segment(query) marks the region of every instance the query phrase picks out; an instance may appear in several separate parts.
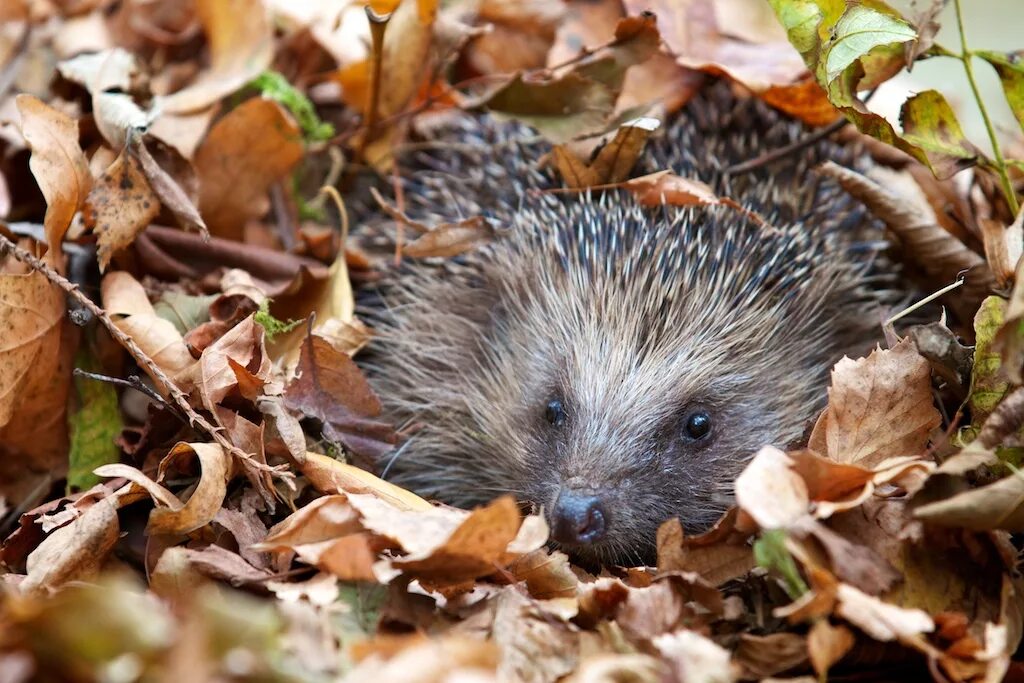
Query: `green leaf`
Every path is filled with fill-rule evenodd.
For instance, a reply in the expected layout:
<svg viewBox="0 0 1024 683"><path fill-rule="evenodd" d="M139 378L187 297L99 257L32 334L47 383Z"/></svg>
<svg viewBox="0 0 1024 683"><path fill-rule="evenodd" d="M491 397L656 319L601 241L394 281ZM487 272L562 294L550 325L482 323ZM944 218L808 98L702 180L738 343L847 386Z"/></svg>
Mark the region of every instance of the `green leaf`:
<svg viewBox="0 0 1024 683"><path fill-rule="evenodd" d="M906 100L901 116L905 132L900 133L883 117L871 111L858 96L859 92L876 87L898 73L905 65L905 44L917 38L916 30L890 7L879 0L769 0L794 46L800 51L818 83L826 90L830 102L864 133L905 152L930 168L937 177L946 178L984 158L980 151L966 139L956 118L944 97L935 91L928 91Z"/></svg>
<svg viewBox="0 0 1024 683"><path fill-rule="evenodd" d="M785 545L786 533L782 528L763 532L760 537L754 544L753 548L755 560L759 566L776 572L781 576L785 590L791 599L795 600L808 591L808 587L801 576L794 560Z"/></svg>
<svg viewBox="0 0 1024 683"><path fill-rule="evenodd" d="M1020 125L1024 130L1024 49L1014 52L1004 53L988 51L976 51L974 54L991 64L996 71L1001 81L1005 96L1012 112Z"/></svg>
<svg viewBox="0 0 1024 683"><path fill-rule="evenodd" d="M855 62L869 54L872 50L878 47L905 43L915 39L917 34L913 27L893 14L886 13L858 4L849 7L836 23L833 33L833 38L824 50L825 83L830 83Z"/></svg>
<svg viewBox="0 0 1024 683"><path fill-rule="evenodd" d="M928 158L928 164L939 177L947 177L974 164L980 156L980 151L966 138L952 109L944 97L936 90L927 90L912 97L905 102L901 110L901 121L903 128L902 140L924 151Z"/></svg>
<svg viewBox="0 0 1024 683"><path fill-rule="evenodd" d="M817 69L822 44L828 39L828 32L836 23L845 9L845 3L841 0L769 0L770 4L787 33L789 41L800 53L811 72Z"/></svg>
<svg viewBox="0 0 1024 683"><path fill-rule="evenodd" d="M275 71L265 71L249 84L260 92L263 96L279 103L288 109L302 128L305 138L311 142L326 141L335 136L335 129L331 124L323 122L318 116L312 103L306 95L290 84L283 75Z"/></svg>
<svg viewBox="0 0 1024 683"><path fill-rule="evenodd" d="M106 382L75 376L74 381L81 408L69 417L70 427L69 469L67 477L68 490L85 490L99 482L100 478L93 474L93 470L101 465L118 462L121 453L115 441L123 428L117 393L113 385ZM99 364L93 356L82 351L77 360L77 366L87 371L99 372Z"/></svg>
<svg viewBox="0 0 1024 683"><path fill-rule="evenodd" d="M1003 326L1007 302L1003 297L989 296L982 303L974 319L974 327L976 339L974 359L968 405L971 411L972 424L978 428L999 403L1009 388L1009 381L1001 370L1002 360L997 350L992 347L997 332Z"/></svg>

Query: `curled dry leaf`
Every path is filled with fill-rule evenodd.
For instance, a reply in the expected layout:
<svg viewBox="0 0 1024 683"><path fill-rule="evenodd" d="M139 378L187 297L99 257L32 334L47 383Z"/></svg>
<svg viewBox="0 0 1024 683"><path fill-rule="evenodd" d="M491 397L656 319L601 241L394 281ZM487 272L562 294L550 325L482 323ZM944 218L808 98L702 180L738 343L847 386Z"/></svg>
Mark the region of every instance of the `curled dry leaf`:
<svg viewBox="0 0 1024 683"><path fill-rule="evenodd" d="M162 369L169 375L173 376L191 366L194 361L181 335L171 322L157 316L141 284L127 272L117 271L106 275L101 282L101 293L104 308L113 319L116 326L135 341L144 352Z"/></svg>
<svg viewBox="0 0 1024 683"><path fill-rule="evenodd" d="M200 460L201 474L198 484L187 502L174 508L157 507L151 512L148 529L150 534L185 534L197 530L212 521L223 504L229 470L230 459L218 444L196 443L190 444L178 443L161 463L161 475L165 472L167 463L173 459L192 453Z"/></svg>
<svg viewBox="0 0 1024 683"><path fill-rule="evenodd" d="M922 454L926 448L930 432L941 423L941 417L932 401L929 364L917 351L912 341L906 339L890 350L875 349L868 357L856 361L846 358L838 362L833 369L828 406L816 424L809 441L811 448L838 462L872 469L888 457Z"/></svg>
<svg viewBox="0 0 1024 683"><path fill-rule="evenodd" d="M241 382L251 381L254 386L262 386L270 377L271 363L264 348L264 328L256 323L251 314L229 330L215 342L204 349L199 360L173 378L180 387L194 387L198 390L203 406L216 417L221 402L233 391L242 391Z"/></svg>
<svg viewBox="0 0 1024 683"><path fill-rule="evenodd" d="M301 470L315 488L324 493L333 494L345 492L356 493L371 493L400 509L424 511L434 509L430 503L411 492L377 477L361 468L350 465L321 454L306 452L305 462L300 465Z"/></svg>
<svg viewBox="0 0 1024 683"><path fill-rule="evenodd" d="M241 241L246 221L264 214L270 205L267 196L271 184L283 178L303 156L302 132L292 117L276 102L255 97L238 106L216 123L196 152L195 165L200 181L199 209L212 234Z"/></svg>
<svg viewBox="0 0 1024 683"><path fill-rule="evenodd" d="M452 257L477 247L490 241L493 237L493 228L483 216L476 216L453 223L443 223L432 226L413 220L386 201L375 188L371 188L371 193L381 209L396 221L421 233L420 237L403 247L403 253L414 258L439 257Z"/></svg>
<svg viewBox="0 0 1024 683"><path fill-rule="evenodd" d="M29 166L48 205L44 222L50 261L55 264L62 264L61 243L74 215L85 200L92 183L87 161L80 147L77 121L30 95L17 95L16 102L21 118L21 132L32 151Z"/></svg>
<svg viewBox="0 0 1024 683"><path fill-rule="evenodd" d="M578 157L565 145L556 145L552 150L552 155L555 165L568 187L577 189L592 187L598 185L618 183L626 179L643 150L650 135L661 123L655 118L642 118L627 123L620 127L613 138L598 151L596 156L588 163Z"/></svg>
<svg viewBox="0 0 1024 683"><path fill-rule="evenodd" d="M263 3L258 0L199 0L196 4L197 14L206 34L210 55L210 69L202 74L193 84L161 100L159 106L162 111L174 114L181 114L203 109L217 102L223 97L239 89L270 66L273 58L273 45L270 21Z"/></svg>

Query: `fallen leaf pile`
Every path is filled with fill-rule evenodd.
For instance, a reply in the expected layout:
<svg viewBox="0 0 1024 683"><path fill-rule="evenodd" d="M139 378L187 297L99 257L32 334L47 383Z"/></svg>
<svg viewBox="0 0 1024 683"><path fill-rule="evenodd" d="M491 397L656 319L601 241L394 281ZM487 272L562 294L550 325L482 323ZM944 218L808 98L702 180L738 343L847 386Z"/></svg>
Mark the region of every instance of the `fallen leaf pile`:
<svg viewBox="0 0 1024 683"><path fill-rule="evenodd" d="M924 57L995 72L1014 118L1024 127L1023 54L937 44L941 1L905 17L884 3L849 0L532 1L335 0L5 0L0 5L0 677L1 681L423 681L712 682L846 677L985 682L1024 677L1024 584L1018 566L1024 522L1024 210L1024 143L1019 131L978 145L966 138L948 96L930 89L907 98L899 125L870 110L870 91ZM876 162L861 173L829 163L811 173L833 178L886 224L908 281L943 305L882 323L888 343L863 358L835 359L824 409L801 445L764 444L735 481L735 504L712 528L697 535L672 518L658 530L656 567L581 566L548 545L547 523L507 495L475 510L454 509L397 487L368 471L394 455L414 425L390 425L359 363L373 332L357 315L355 289L379 277L386 261L450 258L493 240L500 229L482 216L453 215L430 225L407 216L399 180L417 173L407 154L436 122L482 111L530 125L551 147L542 160L571 193L626 189L616 197L646 206L721 205L772 226L734 199L668 169L637 177L633 167L665 118L717 78L808 125L808 132L862 146ZM351 238L369 212L394 224L395 253L375 254ZM790 152L765 149L765 157L730 161L736 174Z"/></svg>

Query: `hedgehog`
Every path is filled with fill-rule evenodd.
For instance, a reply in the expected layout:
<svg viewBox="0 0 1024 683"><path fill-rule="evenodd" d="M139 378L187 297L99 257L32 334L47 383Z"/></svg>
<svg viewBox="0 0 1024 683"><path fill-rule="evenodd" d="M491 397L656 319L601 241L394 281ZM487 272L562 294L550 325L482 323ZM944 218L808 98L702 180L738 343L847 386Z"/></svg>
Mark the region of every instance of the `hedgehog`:
<svg viewBox="0 0 1024 683"><path fill-rule="evenodd" d="M867 162L851 147L824 140L749 174L730 176L727 167L806 136L806 128L722 83L706 89L671 119L644 152L633 175L665 169L704 181L748 211L719 206L641 208L625 191L550 193L560 182L538 162L549 149L529 128L485 115L467 117L443 129L413 158L403 160L407 211L416 219L448 221L483 215L497 227L498 238L485 246L446 261L407 262L385 275L360 306L376 333L362 364L403 440L376 465L383 477L431 499L469 509L507 493L546 517L553 542L583 562L650 564L660 524L677 517L689 534L708 529L730 505L732 481L762 445L793 446L823 407L829 369L841 356L867 350L881 335L881 312L900 295L884 287L884 235L859 204L813 170L825 158L858 168Z"/></svg>

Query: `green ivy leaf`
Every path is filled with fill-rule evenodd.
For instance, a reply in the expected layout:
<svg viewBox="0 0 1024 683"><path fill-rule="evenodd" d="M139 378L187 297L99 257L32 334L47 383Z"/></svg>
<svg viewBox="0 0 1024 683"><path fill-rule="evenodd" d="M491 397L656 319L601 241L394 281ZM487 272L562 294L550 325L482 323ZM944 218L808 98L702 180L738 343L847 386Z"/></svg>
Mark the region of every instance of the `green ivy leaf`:
<svg viewBox="0 0 1024 683"><path fill-rule="evenodd" d="M824 50L825 85L830 83L855 62L866 56L873 50L879 47L905 43L915 39L917 34L913 27L892 13L887 13L858 4L849 7L838 20L833 31L833 37Z"/></svg>
<svg viewBox="0 0 1024 683"><path fill-rule="evenodd" d="M976 51L974 54L992 65L1000 78L1006 99L1012 112L1020 125L1024 130L1024 49L1014 52L1004 53L988 51Z"/></svg>
<svg viewBox="0 0 1024 683"><path fill-rule="evenodd" d="M794 46L799 50L818 83L826 90L830 102L862 132L905 152L930 168L937 177L946 178L984 158L980 151L966 139L952 110L942 95L934 91L925 92L906 100L901 115L905 131L901 134L883 117L871 111L858 96L859 92L877 87L905 67L905 44L918 38L916 30L893 9L880 0L769 0Z"/></svg>
<svg viewBox="0 0 1024 683"><path fill-rule="evenodd" d="M66 478L69 491L89 489L101 479L93 474L93 470L101 465L119 462L120 452L115 440L123 428L117 393L113 385L106 382L75 376L74 381L81 408L69 417L70 427L69 470ZM83 352L79 354L76 366L94 373L100 370L99 365L93 356Z"/></svg>
<svg viewBox="0 0 1024 683"><path fill-rule="evenodd" d="M981 153L965 136L952 109L944 97L936 90L927 90L908 99L901 108L902 139L925 152L928 157L928 164L938 176L947 177L976 163Z"/></svg>

